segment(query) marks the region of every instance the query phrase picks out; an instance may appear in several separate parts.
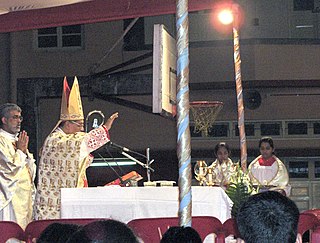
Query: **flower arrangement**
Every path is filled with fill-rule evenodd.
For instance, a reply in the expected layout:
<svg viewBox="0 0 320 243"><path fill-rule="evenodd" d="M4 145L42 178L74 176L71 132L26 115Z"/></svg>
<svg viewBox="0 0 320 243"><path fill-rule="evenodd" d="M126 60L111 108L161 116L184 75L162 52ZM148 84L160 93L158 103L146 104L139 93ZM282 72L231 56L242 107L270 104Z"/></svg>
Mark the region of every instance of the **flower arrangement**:
<svg viewBox="0 0 320 243"><path fill-rule="evenodd" d="M232 209L231 213L232 217L236 217L238 209L243 202L247 200L249 196L257 193L256 189L254 188L248 175L248 172L244 172L241 167L239 162L238 162L235 167L234 173L232 175L230 179L230 182L226 190L226 193L233 202L234 203Z"/></svg>

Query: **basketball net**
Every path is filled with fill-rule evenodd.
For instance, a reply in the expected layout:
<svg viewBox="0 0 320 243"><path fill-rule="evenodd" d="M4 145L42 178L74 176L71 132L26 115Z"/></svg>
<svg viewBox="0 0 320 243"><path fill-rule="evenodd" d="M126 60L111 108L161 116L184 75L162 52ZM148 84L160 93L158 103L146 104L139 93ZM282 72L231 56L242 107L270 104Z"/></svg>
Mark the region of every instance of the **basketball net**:
<svg viewBox="0 0 320 243"><path fill-rule="evenodd" d="M206 137L208 136L208 132L212 127L216 119L216 118L223 106L223 102L216 101L212 102L204 101L197 101L195 102L190 102L190 108L192 113L195 126L194 127L194 131L195 133L202 132L202 134Z"/></svg>

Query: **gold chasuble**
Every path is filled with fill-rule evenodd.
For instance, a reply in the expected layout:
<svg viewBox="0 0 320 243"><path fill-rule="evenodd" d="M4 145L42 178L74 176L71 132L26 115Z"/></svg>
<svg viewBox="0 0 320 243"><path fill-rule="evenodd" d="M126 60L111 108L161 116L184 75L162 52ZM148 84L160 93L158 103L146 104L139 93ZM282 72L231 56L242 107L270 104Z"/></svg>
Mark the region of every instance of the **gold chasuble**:
<svg viewBox="0 0 320 243"><path fill-rule="evenodd" d="M220 164L219 160L217 159L213 162L212 163L208 168L212 168L215 176L214 181L215 185L218 185L224 188L222 189L225 189L226 188L224 187L230 183L231 176L235 173L236 167L235 165L229 157L228 160L224 161Z"/></svg>
<svg viewBox="0 0 320 243"><path fill-rule="evenodd" d="M30 153L25 154L20 150L16 150L15 143L17 138L12 134L0 129L0 220L9 221L16 221L24 230L28 223L32 221L32 214L35 189L34 185L34 181L36 169L35 161Z"/></svg>
<svg viewBox="0 0 320 243"><path fill-rule="evenodd" d="M265 165L260 163L262 156L260 155L254 160L250 163L248 169L250 178L254 186L258 186L261 188L267 187L271 190L276 190L281 189L285 191L287 196L290 196L291 189L291 185L289 183L289 176L286 167L280 159L273 155L274 162L269 165Z"/></svg>
<svg viewBox="0 0 320 243"><path fill-rule="evenodd" d="M91 163L93 159L90 153L107 143L109 141L108 130L103 126L101 126L96 129L92 130L88 133L80 132L73 134L66 134L59 128L58 128L48 136L42 148L39 166L38 179L35 207L35 220L46 219L55 219L60 218L60 206L61 202L60 193L60 189L63 188L87 187L86 169Z"/></svg>

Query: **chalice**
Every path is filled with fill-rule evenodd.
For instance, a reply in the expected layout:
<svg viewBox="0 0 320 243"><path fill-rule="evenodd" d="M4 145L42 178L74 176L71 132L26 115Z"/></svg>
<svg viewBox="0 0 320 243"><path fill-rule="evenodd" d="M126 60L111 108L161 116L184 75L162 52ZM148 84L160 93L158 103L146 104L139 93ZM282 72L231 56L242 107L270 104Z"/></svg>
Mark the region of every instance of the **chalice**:
<svg viewBox="0 0 320 243"><path fill-rule="evenodd" d="M197 162L194 168L194 172L196 176L195 177L199 182L199 184L200 186L205 185L207 172L208 168L207 167L207 163L206 165L205 161L197 161Z"/></svg>

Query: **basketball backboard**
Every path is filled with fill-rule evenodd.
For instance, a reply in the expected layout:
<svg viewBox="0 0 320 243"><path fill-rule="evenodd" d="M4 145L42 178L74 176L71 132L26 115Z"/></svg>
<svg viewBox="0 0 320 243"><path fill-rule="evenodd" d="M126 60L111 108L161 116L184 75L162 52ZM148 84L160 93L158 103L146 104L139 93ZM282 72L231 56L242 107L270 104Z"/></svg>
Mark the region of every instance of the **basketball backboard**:
<svg viewBox="0 0 320 243"><path fill-rule="evenodd" d="M160 24L156 24L154 27L153 52L153 113L158 113L164 116L174 117L176 114L176 65L177 59L176 42L174 38L169 34L164 25Z"/></svg>

